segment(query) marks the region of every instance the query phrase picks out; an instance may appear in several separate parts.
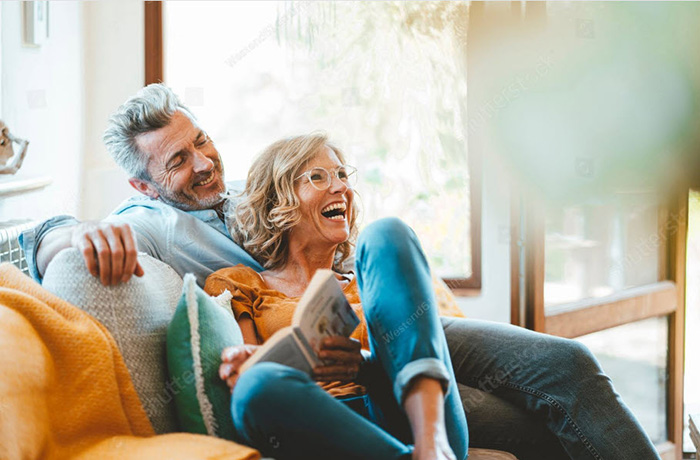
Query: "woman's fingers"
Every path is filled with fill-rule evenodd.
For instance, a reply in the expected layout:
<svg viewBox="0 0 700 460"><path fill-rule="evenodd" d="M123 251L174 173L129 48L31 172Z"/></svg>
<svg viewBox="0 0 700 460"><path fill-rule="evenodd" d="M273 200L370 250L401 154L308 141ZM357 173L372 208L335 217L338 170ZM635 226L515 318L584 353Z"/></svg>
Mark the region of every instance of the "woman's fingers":
<svg viewBox="0 0 700 460"><path fill-rule="evenodd" d="M222 351L221 356L222 363L219 368L219 375L221 379L226 381L227 384L232 391L239 377L239 372L240 368L251 355L257 350L258 346L245 344L247 345L242 345L224 348Z"/></svg>
<svg viewBox="0 0 700 460"><path fill-rule="evenodd" d="M338 350L355 351L359 353L361 346L360 342L358 340L347 337L341 336L331 336L325 338L321 341L320 350Z"/></svg>
<svg viewBox="0 0 700 460"><path fill-rule="evenodd" d="M219 371L219 375L221 379L225 381L231 390L232 392L239 376L236 367L228 363L224 363L220 365Z"/></svg>
<svg viewBox="0 0 700 460"><path fill-rule="evenodd" d="M238 351L235 349L239 347L227 347L222 350L221 357L222 362L231 362Z"/></svg>
<svg viewBox="0 0 700 460"><path fill-rule="evenodd" d="M252 351L248 345L240 345L236 346L230 347L225 348L222 352L221 357L222 362L232 364L236 366L239 366L252 355Z"/></svg>
<svg viewBox="0 0 700 460"><path fill-rule="evenodd" d="M327 366L338 365L346 367L351 366L359 366L362 361L361 346L358 340L340 336L326 337L321 343L319 351L319 357Z"/></svg>
<svg viewBox="0 0 700 460"><path fill-rule="evenodd" d="M238 370L241 364L236 363L239 353L238 347L230 347L222 351L222 363L219 368L219 375L221 379L225 381L232 392L239 376Z"/></svg>
<svg viewBox="0 0 700 460"><path fill-rule="evenodd" d="M328 366L317 366L313 371L313 376L315 380L330 381L351 381L356 378L359 371L359 365L352 365L348 366L338 365L330 365Z"/></svg>
<svg viewBox="0 0 700 460"><path fill-rule="evenodd" d="M355 352L342 351L334 350L323 350L319 352L319 357L325 362L330 364L335 363L341 364L340 363L352 365L353 364L357 364L359 365L362 361L362 356L359 351Z"/></svg>

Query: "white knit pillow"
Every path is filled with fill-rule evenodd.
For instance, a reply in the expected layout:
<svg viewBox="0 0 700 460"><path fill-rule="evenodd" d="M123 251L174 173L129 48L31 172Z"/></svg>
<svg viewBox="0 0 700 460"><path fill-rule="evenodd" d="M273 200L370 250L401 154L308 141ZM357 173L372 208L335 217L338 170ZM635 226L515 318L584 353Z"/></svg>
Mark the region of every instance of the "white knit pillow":
<svg viewBox="0 0 700 460"><path fill-rule="evenodd" d="M167 328L176 308L182 289L182 279L170 266L145 254L139 254L139 261L145 272L143 277L132 277L129 282L115 286L103 286L98 279L89 274L79 250L71 248L61 251L48 266L43 281L43 287L58 296L80 308L97 319L110 331L117 343L129 371L136 390L156 432L163 433L179 431L172 392L166 384L168 377L166 365L166 336Z"/></svg>

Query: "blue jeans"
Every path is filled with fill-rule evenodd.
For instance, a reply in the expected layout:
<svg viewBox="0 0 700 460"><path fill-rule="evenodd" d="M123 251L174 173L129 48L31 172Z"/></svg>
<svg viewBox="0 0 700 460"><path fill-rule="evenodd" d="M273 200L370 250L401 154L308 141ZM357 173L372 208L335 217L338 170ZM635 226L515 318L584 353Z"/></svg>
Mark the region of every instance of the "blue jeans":
<svg viewBox="0 0 700 460"><path fill-rule="evenodd" d="M356 274L370 339L371 359L363 368L360 380L367 385L368 395L362 399L336 400L327 394L306 374L291 368L272 363L259 363L240 377L232 396L232 416L239 440L275 458L392 459L411 458L413 440L406 415L402 408L406 390L413 379L423 376L438 379L445 390L444 414L448 440L458 459L467 458L468 434L466 419L453 371L448 347L437 311L429 268L417 238L411 229L397 219L383 219L367 226L357 242Z"/></svg>
<svg viewBox="0 0 700 460"><path fill-rule="evenodd" d="M469 418L470 436L473 446L499 449L515 453L520 460L537 459L578 459L643 460L660 458L649 438L614 389L611 380L604 374L595 358L585 346L575 341L538 333L510 325L469 319L441 318L457 380L461 384L480 391L467 391L463 400ZM529 426L522 426L522 412L528 415ZM495 414L491 407L498 407L502 412ZM521 426L509 426L510 421Z"/></svg>
<svg viewBox="0 0 700 460"><path fill-rule="evenodd" d="M470 440L473 446L501 449L516 454L520 460L595 459L618 460L643 460L659 458L651 442L619 396L591 353L578 342L537 333L511 325L466 319L440 318L452 365L443 361L450 374L445 410L451 445L460 459L467 454L457 446ZM233 394L232 413L242 441L276 458L410 458L410 432L399 403L402 388L394 385L399 374L391 363L395 352L402 360L416 348L442 357L442 346L435 330L434 308L421 309L423 300L410 300L413 291L422 292L422 299L432 299L432 290L425 274L425 261L413 233L397 220L380 221L368 227L358 242L357 281L362 281L361 295L370 330L373 361L363 372L369 381L369 395L361 400L345 401L345 406L327 395L305 374L277 364L259 364L242 376ZM456 396L451 376L453 371L457 382L467 387L461 398L469 420L469 432L454 412ZM413 313L397 324L394 309L402 311L407 302L414 302ZM428 354L415 356L419 363Z"/></svg>

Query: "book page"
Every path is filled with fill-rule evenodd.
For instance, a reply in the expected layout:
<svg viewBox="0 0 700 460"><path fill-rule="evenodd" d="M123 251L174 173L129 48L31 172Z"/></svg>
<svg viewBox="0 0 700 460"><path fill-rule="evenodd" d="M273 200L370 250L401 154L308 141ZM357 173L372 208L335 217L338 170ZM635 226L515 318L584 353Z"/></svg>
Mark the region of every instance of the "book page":
<svg viewBox="0 0 700 460"><path fill-rule="evenodd" d="M291 328L285 328L276 333L245 362L241 368L240 373L244 372L258 362L274 362L292 367L311 375L312 368L304 354L300 349L293 332Z"/></svg>
<svg viewBox="0 0 700 460"><path fill-rule="evenodd" d="M335 275L331 270L318 270L314 276L299 304L295 313L293 322L310 347L317 352L320 341L324 338L330 336L349 336L359 324L359 319L349 304Z"/></svg>

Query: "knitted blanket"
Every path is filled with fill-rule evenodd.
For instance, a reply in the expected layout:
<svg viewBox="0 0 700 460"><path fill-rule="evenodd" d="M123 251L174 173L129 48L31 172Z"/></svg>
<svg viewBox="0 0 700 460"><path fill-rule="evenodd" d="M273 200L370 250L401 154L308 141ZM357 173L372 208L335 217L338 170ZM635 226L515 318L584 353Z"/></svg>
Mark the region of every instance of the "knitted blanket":
<svg viewBox="0 0 700 460"><path fill-rule="evenodd" d="M260 457L257 451L224 440L198 435L179 433L156 436L136 393L114 339L102 325L87 314L50 293L10 264L1 264L0 269L0 407L0 459L150 459L154 458L183 459L254 460Z"/></svg>

